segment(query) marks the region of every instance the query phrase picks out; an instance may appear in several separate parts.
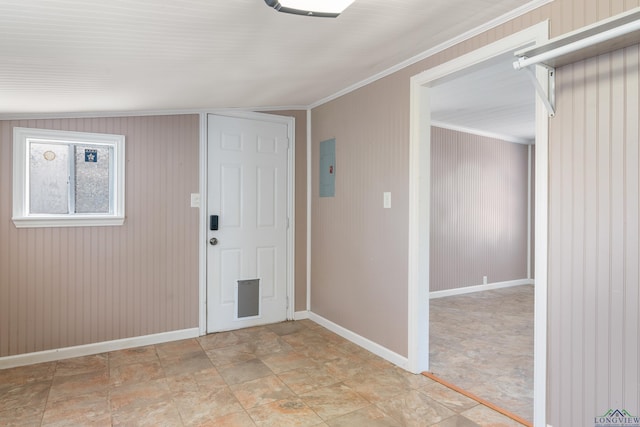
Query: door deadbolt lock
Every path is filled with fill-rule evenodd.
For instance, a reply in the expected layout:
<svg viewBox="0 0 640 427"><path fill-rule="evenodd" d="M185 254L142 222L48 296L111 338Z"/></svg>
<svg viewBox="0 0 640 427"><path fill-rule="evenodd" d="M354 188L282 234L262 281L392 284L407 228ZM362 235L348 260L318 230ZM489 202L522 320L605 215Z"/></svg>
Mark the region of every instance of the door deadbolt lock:
<svg viewBox="0 0 640 427"><path fill-rule="evenodd" d="M212 245L213 246L218 244L218 239L214 237L212 237L209 241L210 245Z"/></svg>

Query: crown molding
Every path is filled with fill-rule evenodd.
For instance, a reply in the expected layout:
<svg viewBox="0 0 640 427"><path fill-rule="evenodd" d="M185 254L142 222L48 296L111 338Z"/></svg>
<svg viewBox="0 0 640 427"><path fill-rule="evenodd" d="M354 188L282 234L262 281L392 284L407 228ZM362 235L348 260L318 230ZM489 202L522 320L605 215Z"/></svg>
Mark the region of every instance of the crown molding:
<svg viewBox="0 0 640 427"><path fill-rule="evenodd" d="M512 20L553 1L554 0L534 0L526 4L479 26L423 52L398 64L333 94L309 105L308 108L312 109L322 105L354 91L401 70L456 45Z"/></svg>

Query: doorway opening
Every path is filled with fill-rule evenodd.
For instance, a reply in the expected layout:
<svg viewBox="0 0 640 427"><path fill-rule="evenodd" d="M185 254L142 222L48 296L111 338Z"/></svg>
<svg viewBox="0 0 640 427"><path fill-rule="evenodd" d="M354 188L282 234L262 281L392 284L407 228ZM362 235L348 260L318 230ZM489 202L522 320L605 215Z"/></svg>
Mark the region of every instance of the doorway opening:
<svg viewBox="0 0 640 427"><path fill-rule="evenodd" d="M432 85L430 93L431 135L430 311L429 348L430 372L439 377L525 420L531 420L533 412L533 369L534 281L531 274L532 258L532 200L531 183L535 135L535 92L527 75L513 71L513 54L507 53L483 62L444 82Z"/></svg>
<svg viewBox="0 0 640 427"><path fill-rule="evenodd" d="M431 253L438 248L430 248L431 226L431 182L432 128L431 105L436 86L477 70L477 66L505 55L509 55L525 46L546 41L548 36L548 24L544 22L413 77L411 81L411 158L409 278L409 365L413 372L430 371L429 313ZM535 103L535 258L534 276L536 280L534 294L535 301L534 318L534 387L533 420L536 425L544 425L545 416L546 360L546 299L547 205L546 201L547 183L547 135L548 119L542 103L537 97ZM546 87L546 73L536 71L536 78Z"/></svg>

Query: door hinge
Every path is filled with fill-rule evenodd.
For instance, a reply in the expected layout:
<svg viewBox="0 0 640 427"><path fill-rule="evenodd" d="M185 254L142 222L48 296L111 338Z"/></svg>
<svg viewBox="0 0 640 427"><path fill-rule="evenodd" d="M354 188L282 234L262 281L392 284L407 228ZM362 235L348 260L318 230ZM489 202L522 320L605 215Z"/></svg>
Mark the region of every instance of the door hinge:
<svg viewBox="0 0 640 427"><path fill-rule="evenodd" d="M289 229L290 227L290 220L287 216L286 224L286 228Z"/></svg>
<svg viewBox="0 0 640 427"><path fill-rule="evenodd" d="M286 308L288 311L289 307L289 298L287 295L286 300Z"/></svg>

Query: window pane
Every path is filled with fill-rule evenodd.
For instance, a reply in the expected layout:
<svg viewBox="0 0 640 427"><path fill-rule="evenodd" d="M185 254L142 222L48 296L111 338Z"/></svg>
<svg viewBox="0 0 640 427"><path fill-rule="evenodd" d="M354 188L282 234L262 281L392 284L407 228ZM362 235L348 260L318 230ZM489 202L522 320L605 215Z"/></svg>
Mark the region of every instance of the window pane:
<svg viewBox="0 0 640 427"><path fill-rule="evenodd" d="M75 145L75 213L110 213L110 150L108 147L80 145Z"/></svg>
<svg viewBox="0 0 640 427"><path fill-rule="evenodd" d="M68 214L68 171L69 167L68 154L68 145L37 143L30 143L30 172L29 176L30 212L38 214Z"/></svg>

